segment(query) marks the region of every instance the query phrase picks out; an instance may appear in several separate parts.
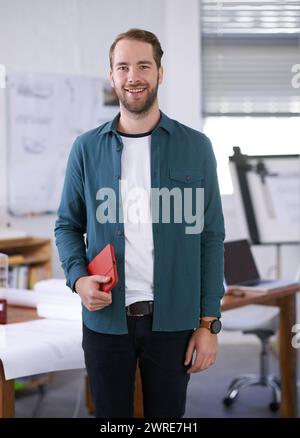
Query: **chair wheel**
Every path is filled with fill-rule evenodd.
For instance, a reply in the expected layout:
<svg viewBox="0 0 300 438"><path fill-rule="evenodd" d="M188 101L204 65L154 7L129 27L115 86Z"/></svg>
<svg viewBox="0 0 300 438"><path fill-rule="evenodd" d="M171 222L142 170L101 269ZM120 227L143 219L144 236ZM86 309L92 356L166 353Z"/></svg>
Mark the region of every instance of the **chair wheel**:
<svg viewBox="0 0 300 438"><path fill-rule="evenodd" d="M277 402L271 402L269 405L269 409L273 412L277 412L279 410L280 406L281 405Z"/></svg>
<svg viewBox="0 0 300 438"><path fill-rule="evenodd" d="M223 404L227 407L231 406L235 400L235 398L225 397L223 400Z"/></svg>

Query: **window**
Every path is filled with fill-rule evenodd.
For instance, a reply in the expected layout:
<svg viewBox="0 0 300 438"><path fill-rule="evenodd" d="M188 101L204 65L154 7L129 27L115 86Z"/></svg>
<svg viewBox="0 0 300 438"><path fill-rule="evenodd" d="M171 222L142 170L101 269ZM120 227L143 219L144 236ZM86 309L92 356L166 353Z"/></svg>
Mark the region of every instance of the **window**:
<svg viewBox="0 0 300 438"><path fill-rule="evenodd" d="M300 0L201 0L202 57L202 89L204 125L203 129L213 142L218 162L220 184L222 193L230 193L232 189L227 162L233 146L240 146L243 153L251 154L299 153L299 140L300 88L295 87L294 78L300 68Z"/></svg>

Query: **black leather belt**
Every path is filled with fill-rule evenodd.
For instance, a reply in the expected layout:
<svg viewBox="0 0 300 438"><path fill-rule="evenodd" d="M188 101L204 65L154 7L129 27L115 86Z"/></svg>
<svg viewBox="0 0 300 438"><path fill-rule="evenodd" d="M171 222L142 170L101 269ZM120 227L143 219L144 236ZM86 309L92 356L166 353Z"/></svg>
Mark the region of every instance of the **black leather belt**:
<svg viewBox="0 0 300 438"><path fill-rule="evenodd" d="M140 316L151 315L153 312L153 301L144 301L140 302L136 302L126 307L126 311L127 315L132 316Z"/></svg>

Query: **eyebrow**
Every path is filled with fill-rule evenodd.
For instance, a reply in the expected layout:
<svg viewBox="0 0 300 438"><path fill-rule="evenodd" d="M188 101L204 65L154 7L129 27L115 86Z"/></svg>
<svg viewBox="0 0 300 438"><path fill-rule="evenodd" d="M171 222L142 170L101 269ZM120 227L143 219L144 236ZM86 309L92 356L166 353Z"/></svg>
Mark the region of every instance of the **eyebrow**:
<svg viewBox="0 0 300 438"><path fill-rule="evenodd" d="M142 60L136 63L139 65L145 64L149 65L153 65L153 62L146 60ZM123 66L123 65L125 66L130 65L126 62L119 62L115 64L116 68L118 66Z"/></svg>

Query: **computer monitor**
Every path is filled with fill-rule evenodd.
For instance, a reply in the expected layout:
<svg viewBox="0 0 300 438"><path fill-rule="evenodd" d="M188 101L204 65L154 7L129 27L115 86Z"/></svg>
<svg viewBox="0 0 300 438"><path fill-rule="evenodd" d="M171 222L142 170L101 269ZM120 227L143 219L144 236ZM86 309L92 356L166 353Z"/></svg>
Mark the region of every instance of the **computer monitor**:
<svg viewBox="0 0 300 438"><path fill-rule="evenodd" d="M251 250L249 243L246 239L233 241L225 242L224 247L225 247L224 262L224 273L225 281L227 285L243 284L243 283L252 281L259 280L259 275Z"/></svg>

